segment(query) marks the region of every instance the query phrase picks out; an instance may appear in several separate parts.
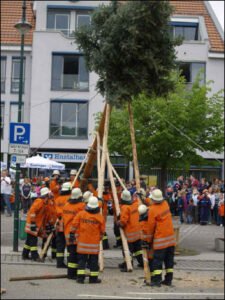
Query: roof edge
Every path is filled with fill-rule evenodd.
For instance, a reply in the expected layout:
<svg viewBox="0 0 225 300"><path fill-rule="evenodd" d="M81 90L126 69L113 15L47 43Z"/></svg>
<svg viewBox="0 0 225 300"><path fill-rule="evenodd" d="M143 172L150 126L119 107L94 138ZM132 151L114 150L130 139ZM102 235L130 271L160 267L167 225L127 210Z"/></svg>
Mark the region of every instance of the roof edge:
<svg viewBox="0 0 225 300"><path fill-rule="evenodd" d="M203 1L206 8L209 14L212 19L213 23L214 21L214 25L215 25L218 32L223 42L224 42L224 32L220 23L219 22L217 17L214 12L212 7L208 1Z"/></svg>

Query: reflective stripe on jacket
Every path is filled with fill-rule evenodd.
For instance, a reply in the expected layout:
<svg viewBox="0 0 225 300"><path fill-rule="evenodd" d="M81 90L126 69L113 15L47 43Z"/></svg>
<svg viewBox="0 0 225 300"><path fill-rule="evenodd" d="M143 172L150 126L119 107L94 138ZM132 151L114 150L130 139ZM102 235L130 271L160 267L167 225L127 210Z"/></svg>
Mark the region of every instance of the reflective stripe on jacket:
<svg viewBox="0 0 225 300"><path fill-rule="evenodd" d="M72 221L71 230L72 231L78 232L77 251L78 253L87 254L98 254L99 252L99 245L105 231L105 222L104 218L100 213L92 214L85 210L81 211L80 211Z"/></svg>
<svg viewBox="0 0 225 300"><path fill-rule="evenodd" d="M123 226L124 224L124 230L128 243L134 242L140 239L141 237L141 229L139 221L138 202L134 202L130 205L124 204L121 205L121 211L120 222Z"/></svg>
<svg viewBox="0 0 225 300"><path fill-rule="evenodd" d="M171 213L167 201L164 200L162 203L157 203L153 202L151 206L149 207L148 218L148 225L149 229L148 234L150 235L154 235L153 240L153 249L163 249L168 247L175 246L176 242L173 226Z"/></svg>
<svg viewBox="0 0 225 300"><path fill-rule="evenodd" d="M84 202L73 203L67 202L63 208L63 214L62 214L64 226L64 232L66 240L67 245L69 245L72 243L69 243L70 233L70 228L73 220L79 211L80 211L84 210L85 206L86 206ZM76 231L75 238L77 238L78 234ZM77 244L76 240L75 240L73 244Z"/></svg>

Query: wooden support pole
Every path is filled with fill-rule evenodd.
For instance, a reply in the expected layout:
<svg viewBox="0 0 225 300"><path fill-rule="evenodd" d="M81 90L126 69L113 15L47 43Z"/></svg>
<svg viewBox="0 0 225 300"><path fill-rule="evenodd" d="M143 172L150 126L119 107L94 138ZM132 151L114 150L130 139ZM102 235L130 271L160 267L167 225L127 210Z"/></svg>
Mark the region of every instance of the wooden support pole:
<svg viewBox="0 0 225 300"><path fill-rule="evenodd" d="M138 165L138 161L137 154L135 137L134 130L134 125L132 111L130 102L128 102L129 123L130 127L131 139L134 165L136 188L137 192L140 193L140 178ZM148 259L147 249L144 248L142 249L143 253L144 273L145 273L146 283L149 283L150 281L150 272L149 268ZM139 196L137 197L138 201L138 204L141 205L142 203L142 202Z"/></svg>
<svg viewBox="0 0 225 300"><path fill-rule="evenodd" d="M108 136L109 126L109 122L111 110L111 106L108 104L107 103L106 109L105 122L104 127L103 144L101 160L101 164L100 172L98 175L98 197L101 198L102 198L103 194L104 182L105 170L106 162L107 146ZM102 272L104 268L103 255L103 250L102 241L100 244L99 263L99 268L100 272Z"/></svg>
<svg viewBox="0 0 225 300"><path fill-rule="evenodd" d="M53 279L66 278L69 276L66 274L61 274L51 275L47 274L49 275L32 276L25 276L13 277L9 277L9 281L17 281L30 280L47 279ZM84 276L89 276L89 274L87 274Z"/></svg>
<svg viewBox="0 0 225 300"><path fill-rule="evenodd" d="M90 146L83 161L82 162L82 163L76 175L72 184L73 187L80 174L85 163L92 148Z"/></svg>
<svg viewBox="0 0 225 300"><path fill-rule="evenodd" d="M112 190L114 202L116 210L116 215L118 216L120 213L119 201L118 199L117 192L115 184L113 177L112 166L110 161L108 151L107 153L107 161L108 171L110 179ZM126 237L123 229L120 226L120 234L122 241L125 258L127 268L128 272L132 272L133 269L132 266L130 253Z"/></svg>

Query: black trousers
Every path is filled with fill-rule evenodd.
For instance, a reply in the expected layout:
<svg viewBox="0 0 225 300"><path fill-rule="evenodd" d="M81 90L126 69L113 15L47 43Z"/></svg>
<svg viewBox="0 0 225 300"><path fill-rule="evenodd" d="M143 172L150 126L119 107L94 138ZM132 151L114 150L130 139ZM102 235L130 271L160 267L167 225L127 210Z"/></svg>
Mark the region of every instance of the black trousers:
<svg viewBox="0 0 225 300"><path fill-rule="evenodd" d="M37 251L37 245L38 239L37 237L32 235L28 233L27 234L27 238L25 243L24 246L22 254L23 259L24 258L28 258L29 256L29 252L31 252L31 259L36 259L40 256L39 255Z"/></svg>
<svg viewBox="0 0 225 300"><path fill-rule="evenodd" d="M23 213L26 214L28 210L29 210L31 205L31 201L30 198L26 199L23 197L22 199Z"/></svg>
<svg viewBox="0 0 225 300"><path fill-rule="evenodd" d="M119 227L116 223L115 221L114 223L114 234L116 238L116 246L119 247L117 246L122 246L122 240L121 239Z"/></svg>
<svg viewBox="0 0 225 300"><path fill-rule="evenodd" d="M172 246L170 247L158 250L154 250L153 261L154 276L152 280L156 282L161 282L162 280L162 267L164 261L166 274L165 277L165 281L170 282L171 282L173 278L173 274L174 268L173 270L174 264L174 246Z"/></svg>
<svg viewBox="0 0 225 300"><path fill-rule="evenodd" d="M140 239L134 242L128 242L128 245L130 253L132 260L132 265L133 263L133 257L135 257L140 265L143 266L143 259L142 252L141 241ZM123 256L125 257L124 253L124 249L122 249Z"/></svg>
<svg viewBox="0 0 225 300"><path fill-rule="evenodd" d="M58 232L56 236L56 254L57 266L62 266L64 263L64 255L66 243L65 238L64 232Z"/></svg>
<svg viewBox="0 0 225 300"><path fill-rule="evenodd" d="M54 234L53 235L53 236L50 243L49 244L44 255L45 258L47 255L48 250L50 245L51 245L51 255L52 259L56 258L56 238ZM42 249L43 249L45 244L47 240L47 238L43 238L42 241Z"/></svg>
<svg viewBox="0 0 225 300"><path fill-rule="evenodd" d="M70 278L75 279L77 275L77 271L78 263L76 250L77 246L75 245L67 245L67 250L69 254L68 259L68 263L67 274L68 278Z"/></svg>
<svg viewBox="0 0 225 300"><path fill-rule="evenodd" d="M103 242L103 250L109 249L109 247L108 236L106 232L105 232L102 240Z"/></svg>
<svg viewBox="0 0 225 300"><path fill-rule="evenodd" d="M89 282L96 282L98 278L99 272L98 258L98 254L85 254L77 253L78 266L77 273L77 279L84 281L85 277L85 269L87 261L88 260L89 260L90 266L90 271Z"/></svg>

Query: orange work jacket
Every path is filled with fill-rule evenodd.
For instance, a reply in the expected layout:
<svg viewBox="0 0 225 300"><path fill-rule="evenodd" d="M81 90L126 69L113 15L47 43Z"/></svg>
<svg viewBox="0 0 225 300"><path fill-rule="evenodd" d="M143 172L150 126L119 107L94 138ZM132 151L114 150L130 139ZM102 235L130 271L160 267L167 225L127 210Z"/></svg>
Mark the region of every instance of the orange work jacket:
<svg viewBox="0 0 225 300"><path fill-rule="evenodd" d="M48 208L48 204L46 203L45 202L43 198L37 198L33 203L29 211L27 216L25 228L25 232L35 236L43 236L45 231L45 227L48 221L52 224L50 218L50 213ZM36 231L31 231L31 222L35 222L36 226Z"/></svg>
<svg viewBox="0 0 225 300"><path fill-rule="evenodd" d="M86 210L81 210L76 216L73 220L71 226L71 231L76 233L77 231L78 233L77 248L77 253L88 254L98 254L99 252L99 248L100 240L103 238L105 230L105 220L103 216L99 213L94 213L96 214L91 213Z"/></svg>
<svg viewBox="0 0 225 300"><path fill-rule="evenodd" d="M50 184L49 188L53 195L54 196L54 200L56 200L56 198L60 196L60 186L58 182L54 179L52 179L50 183Z"/></svg>
<svg viewBox="0 0 225 300"><path fill-rule="evenodd" d="M124 230L127 240L128 243L134 242L140 239L141 237L141 229L139 220L138 203L136 202L131 203L133 204L122 204L121 206L121 210L120 223L124 228Z"/></svg>
<svg viewBox="0 0 225 300"><path fill-rule="evenodd" d="M148 242L149 244L149 246L147 250L148 255L148 259L153 259L153 248L151 244L152 235L149 235L149 233L148 220L142 220L141 222L140 220L141 232L141 237L142 241Z"/></svg>
<svg viewBox="0 0 225 300"><path fill-rule="evenodd" d="M171 213L167 201L164 200L162 203L158 203L152 202L151 206L149 207L148 216L148 225L149 229L148 234L153 236L150 238L153 242L153 249L163 249L171 246L175 246L176 242L174 232Z"/></svg>
<svg viewBox="0 0 225 300"><path fill-rule="evenodd" d="M71 224L75 216L76 216L78 212L85 209L86 205L84 202L80 201L79 202L77 201L73 203L69 201L68 201L63 208L63 214L62 214L64 226L64 232L67 245L71 245L71 243L69 243L70 234L70 230ZM78 232L76 232L75 236L77 239L78 233ZM77 244L76 240L75 240L73 244ZM73 201L75 200L70 200Z"/></svg>
<svg viewBox="0 0 225 300"><path fill-rule="evenodd" d="M60 195L60 196L56 198L55 202L57 218L59 219L58 231L60 232L64 232L64 225L62 217L63 213L63 209L69 198L70 198L71 194L67 195Z"/></svg>
<svg viewBox="0 0 225 300"><path fill-rule="evenodd" d="M76 180L73 186L71 187L74 188L79 188L79 180ZM73 181L71 179L70 183L73 184Z"/></svg>
<svg viewBox="0 0 225 300"><path fill-rule="evenodd" d="M224 216L224 201L219 207L218 209L219 213L220 216Z"/></svg>

